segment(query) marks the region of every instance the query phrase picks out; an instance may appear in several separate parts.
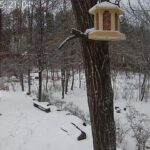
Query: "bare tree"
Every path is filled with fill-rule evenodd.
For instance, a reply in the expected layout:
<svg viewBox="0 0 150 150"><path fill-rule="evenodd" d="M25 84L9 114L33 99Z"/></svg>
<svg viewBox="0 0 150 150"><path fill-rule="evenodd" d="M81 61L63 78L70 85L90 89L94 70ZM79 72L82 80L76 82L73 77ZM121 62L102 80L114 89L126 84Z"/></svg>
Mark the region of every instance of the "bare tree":
<svg viewBox="0 0 150 150"><path fill-rule="evenodd" d="M133 50L134 52L133 59L136 60L138 70L139 74L139 100L142 101L143 101L145 93L147 81L147 77L149 76L149 65L150 61L149 56L149 48L150 28L149 29L150 21L150 13L149 15L150 7L148 1L143 1L137 0L136 3L137 1L136 5L131 3L131 2L132 1L128 0L128 7L126 7L126 8L128 15L127 19L128 21L129 28L127 31L128 39L128 43ZM137 57L138 59L135 58Z"/></svg>

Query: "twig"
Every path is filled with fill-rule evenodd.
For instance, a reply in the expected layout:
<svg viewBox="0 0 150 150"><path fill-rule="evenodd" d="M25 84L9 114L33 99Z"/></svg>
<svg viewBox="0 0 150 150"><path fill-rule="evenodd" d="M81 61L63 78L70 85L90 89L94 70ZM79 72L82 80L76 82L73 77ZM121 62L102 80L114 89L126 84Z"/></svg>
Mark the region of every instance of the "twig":
<svg viewBox="0 0 150 150"><path fill-rule="evenodd" d="M129 6L133 13L136 11L140 12L144 12L142 10L138 10L133 8L131 4L131 1L129 0L128 1ZM146 11L150 11L149 9ZM140 2L139 0L140 4L142 3Z"/></svg>
<svg viewBox="0 0 150 150"><path fill-rule="evenodd" d="M80 38L86 40L90 40L88 38L88 34L86 34L82 32L81 31L76 29L72 29L71 33L72 35L68 37L62 42L58 48L59 49L60 49L68 42L76 38Z"/></svg>
<svg viewBox="0 0 150 150"><path fill-rule="evenodd" d="M68 133L68 131L62 128L60 129L62 130L67 133Z"/></svg>
<svg viewBox="0 0 150 150"><path fill-rule="evenodd" d="M129 6L133 13L136 11L138 10L133 9L133 6L132 8L130 0L128 0L128 2Z"/></svg>
<svg viewBox="0 0 150 150"><path fill-rule="evenodd" d="M71 33L77 37L85 40L90 40L88 38L88 34L86 34L79 30L73 28L71 32Z"/></svg>
<svg viewBox="0 0 150 150"><path fill-rule="evenodd" d="M73 123L70 124L74 125L79 131L83 132L78 126Z"/></svg>
<svg viewBox="0 0 150 150"><path fill-rule="evenodd" d="M61 45L57 48L60 49L65 45L65 44L73 39L78 38L74 35L72 35L68 37L60 44Z"/></svg>

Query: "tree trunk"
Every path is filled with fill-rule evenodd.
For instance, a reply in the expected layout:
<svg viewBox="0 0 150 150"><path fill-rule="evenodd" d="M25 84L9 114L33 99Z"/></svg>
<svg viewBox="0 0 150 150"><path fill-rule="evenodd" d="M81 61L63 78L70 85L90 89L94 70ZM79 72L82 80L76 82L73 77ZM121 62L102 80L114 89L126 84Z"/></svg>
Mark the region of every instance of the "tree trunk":
<svg viewBox="0 0 150 150"><path fill-rule="evenodd" d="M140 101L143 101L145 94L146 83L147 77L147 73L144 73L143 82L142 81L141 92L141 97Z"/></svg>
<svg viewBox="0 0 150 150"><path fill-rule="evenodd" d="M79 88L81 88L81 69L79 65Z"/></svg>
<svg viewBox="0 0 150 150"><path fill-rule="evenodd" d="M55 76L54 71L56 70L52 69L51 70L51 78L53 83L53 87L55 87Z"/></svg>
<svg viewBox="0 0 150 150"><path fill-rule="evenodd" d="M39 94L38 92L39 96L38 94L39 102L43 101L42 100L42 74L44 67L44 63L43 65L44 59L43 55L44 51L43 42L44 38L43 40L44 32L44 24L43 17L42 4L42 0L39 0L39 7L38 9L40 10L38 16L39 14L38 23L38 27L37 25L38 31L39 44L38 55L38 59L39 75Z"/></svg>
<svg viewBox="0 0 150 150"><path fill-rule="evenodd" d="M116 150L116 145L115 124L114 120L113 99L113 93L111 84L110 69L110 62L109 57L108 42L94 41L90 40L86 41L85 40L81 40L82 46L82 52L84 61L86 78L87 86L87 91L89 108L90 112L91 124L92 128L93 140L94 150ZM86 29L94 27L93 26L93 17L88 14L88 10L97 3L97 0L71 0L74 11L77 21L78 28L84 33Z"/></svg>
<svg viewBox="0 0 150 150"><path fill-rule="evenodd" d="M20 77L20 82L22 91L24 91L24 75L21 70Z"/></svg>
<svg viewBox="0 0 150 150"><path fill-rule="evenodd" d="M68 92L68 85L70 73L69 69L66 69L66 76L65 80L66 78L65 83L65 94L69 93Z"/></svg>
<svg viewBox="0 0 150 150"><path fill-rule="evenodd" d="M49 71L47 66L46 73L47 73L46 76L46 90L48 93L48 83L49 75L48 71Z"/></svg>
<svg viewBox="0 0 150 150"><path fill-rule="evenodd" d="M56 70L52 69L52 75L53 83L53 87L55 87L55 71Z"/></svg>
<svg viewBox="0 0 150 150"><path fill-rule="evenodd" d="M139 100L141 100L141 69L139 72Z"/></svg>
<svg viewBox="0 0 150 150"><path fill-rule="evenodd" d="M42 102L42 71L40 69L39 74L39 86L38 99L39 102Z"/></svg>
<svg viewBox="0 0 150 150"><path fill-rule="evenodd" d="M30 66L28 69L28 95L32 94L31 93L31 77L30 72L31 74Z"/></svg>
<svg viewBox="0 0 150 150"><path fill-rule="evenodd" d="M60 79L59 75L59 71L57 70L56 69L57 81Z"/></svg>
<svg viewBox="0 0 150 150"><path fill-rule="evenodd" d="M73 92L74 82L74 70L72 66L72 80L71 89Z"/></svg>
<svg viewBox="0 0 150 150"><path fill-rule="evenodd" d="M62 99L64 99L65 87L65 69L63 67L61 70L61 77L62 91Z"/></svg>
<svg viewBox="0 0 150 150"><path fill-rule="evenodd" d="M42 82L43 84L42 79L43 66L41 58L41 54L40 53L38 61L39 71L38 76L39 74L39 83L38 96L38 101L41 102L42 102Z"/></svg>

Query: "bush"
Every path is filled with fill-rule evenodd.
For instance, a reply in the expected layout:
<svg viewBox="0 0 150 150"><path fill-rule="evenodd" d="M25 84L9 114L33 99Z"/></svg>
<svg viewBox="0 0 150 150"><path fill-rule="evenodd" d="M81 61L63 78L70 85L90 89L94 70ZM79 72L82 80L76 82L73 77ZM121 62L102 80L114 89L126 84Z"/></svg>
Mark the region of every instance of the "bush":
<svg viewBox="0 0 150 150"><path fill-rule="evenodd" d="M81 111L79 107L75 105L71 102L69 103L66 105L65 105L64 109L65 111L69 111L71 114L76 116L83 120L85 122L89 124L90 124L90 121L88 113L87 116L82 110Z"/></svg>
<svg viewBox="0 0 150 150"><path fill-rule="evenodd" d="M137 143L138 150L144 150L146 149L146 145L149 140L150 136L150 121L148 117L147 115L146 117L146 115L139 112L132 107L130 107L129 112L129 114L127 116L128 121L130 124L131 129L133 132L133 137L136 139Z"/></svg>
<svg viewBox="0 0 150 150"><path fill-rule="evenodd" d="M129 130L129 129L124 128L124 127L120 122L120 120L116 120L116 139L117 147L121 147L122 149L126 149L126 142L125 138Z"/></svg>

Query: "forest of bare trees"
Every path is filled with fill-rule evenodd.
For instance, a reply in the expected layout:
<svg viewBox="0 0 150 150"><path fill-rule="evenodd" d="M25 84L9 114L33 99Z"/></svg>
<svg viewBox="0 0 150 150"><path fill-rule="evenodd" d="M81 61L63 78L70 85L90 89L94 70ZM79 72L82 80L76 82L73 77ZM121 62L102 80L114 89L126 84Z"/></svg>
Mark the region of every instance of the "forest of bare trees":
<svg viewBox="0 0 150 150"><path fill-rule="evenodd" d="M40 1L33 0L26 2L26 8L23 8L23 3L17 3L18 5L10 12L3 11L2 22L3 29L2 34L4 35L2 39L3 48L0 54L3 59L1 59L2 63L1 64L1 74L3 71L3 75L7 75L11 76L13 75L17 76L20 80L22 91L24 91L24 75L28 74L28 80L29 84L28 95L31 91L30 88L30 72L34 69L32 68L37 68L39 72L39 100L41 100L42 86L42 74L43 70L51 70L52 74L57 71L61 69L62 71L62 86L64 86L64 80L67 81L71 73L80 69L78 68L83 68L82 61L79 44L78 40L72 42L61 50L57 49L60 43L70 34L71 28L75 26L75 22L73 16L72 10L68 8L72 6L67 2L49 1L50 0ZM64 93L67 93L67 84L62 93L62 97L64 97ZM69 22L67 21L70 17Z"/></svg>
<svg viewBox="0 0 150 150"><path fill-rule="evenodd" d="M23 2L17 3L13 9L8 10L9 6L5 4L5 9L2 10L1 39L1 49L0 53L1 59L1 63L0 72L1 76L6 74L9 76L13 75L17 76L20 80L21 86L24 91L23 79L24 75L28 74L28 78L29 86L28 92L30 95L30 72L36 67L39 71L39 93L42 92L42 87L40 86L42 81L42 71L49 69L53 72L57 71L61 69L62 75L62 86L64 90L62 92L62 97L64 97L64 93L67 93L67 87L64 87L67 80L75 72L80 72L83 68L83 62L81 54L81 48L78 40L74 40L70 42L64 47L60 51L58 48L61 43L64 39L70 35L71 29L76 27L75 18L71 9L71 4L68 0L60 1L46 0L41 2L34 0L30 0L25 3L25 8ZM126 33L127 37L127 42L120 42L110 43L111 67L116 70L122 70L140 72L145 72L149 67L149 56L148 52L149 46L148 42L149 36L149 31L148 27L149 23L149 17L148 10L139 1L139 5L135 7L134 5L125 6L125 10L130 15L126 15L122 21L122 31ZM138 13L143 14L142 18ZM41 96L39 94L39 99Z"/></svg>
<svg viewBox="0 0 150 150"><path fill-rule="evenodd" d="M126 72L130 71L139 74L139 80L140 92L139 100L143 101L146 89L146 83L149 76L150 62L149 47L150 31L149 27L150 21L149 6L139 0L137 0L137 6L128 0L128 5L121 5L125 9L126 13L121 19L121 31L125 33L127 37L127 41L115 42L97 42L88 40L84 37L75 33L79 30L83 33L89 28L93 28L93 18L87 13L90 8L97 3L97 0L87 0L83 1L67 0L31 0L15 2L13 1L9 2L5 0L5 5L0 11L0 77L5 76L10 77L14 76L19 80L22 91L26 91L29 96L32 90L32 83L31 72L37 72L39 76L35 77L38 81L38 93L37 97L39 102L43 101L44 91L49 92L48 85L49 80L53 81L53 86L55 86L55 80L61 80L62 100L70 89L73 91L74 87L75 74L79 74L79 88L81 88L81 73L85 71L86 78L88 99L94 143L94 150L116 150L116 139L113 109L113 91L111 85L111 77L113 78L120 71ZM24 89L25 77L27 77L28 89ZM46 83L43 83L43 77L46 72ZM63 41L69 37L74 40ZM71 87L67 86L70 79L71 81ZM15 5L10 9L10 3ZM50 73L51 75L51 79L47 78ZM101 120L104 124L104 126L100 125ZM114 2L119 5L121 1ZM108 0L101 0L101 2L106 1L110 2ZM79 38L75 39L74 35ZM144 74L144 78L140 77ZM62 43L67 41L67 44ZM47 84L44 87L43 84Z"/></svg>

